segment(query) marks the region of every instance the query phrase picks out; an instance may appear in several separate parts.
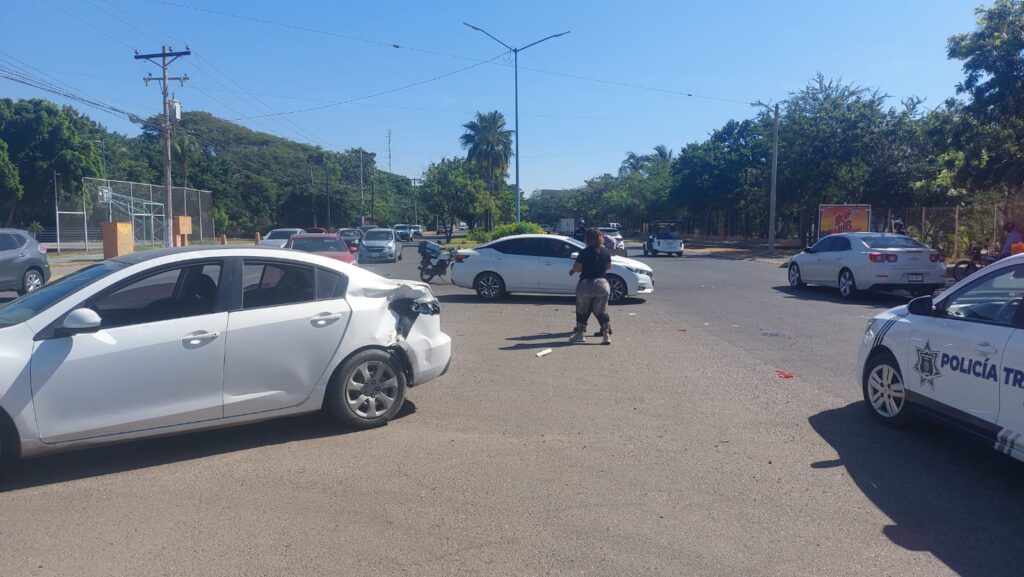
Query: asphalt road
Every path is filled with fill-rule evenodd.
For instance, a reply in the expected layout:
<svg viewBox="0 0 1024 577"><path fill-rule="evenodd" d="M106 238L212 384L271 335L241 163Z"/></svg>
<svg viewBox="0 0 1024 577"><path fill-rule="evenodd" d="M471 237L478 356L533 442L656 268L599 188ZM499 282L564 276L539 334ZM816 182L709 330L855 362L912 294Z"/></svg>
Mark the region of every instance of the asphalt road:
<svg viewBox="0 0 1024 577"><path fill-rule="evenodd" d="M403 416L382 429L351 433L316 415L24 461L0 482L0 573L7 575L649 575L683 576L1019 575L1024 559L1017 535L1024 527L1022 466L941 426L924 423L904 432L876 426L861 407L854 374L855 354L868 317L907 298L874 295L845 304L829 289L789 290L783 269L764 263L691 256L651 258L657 291L647 299L613 307L613 346L566 344L573 318L572 298L515 295L501 303L482 303L469 291L438 283L445 329L454 337L456 360L449 375L411 391ZM415 248L407 248L402 264L367 266L388 276L415 277Z"/></svg>

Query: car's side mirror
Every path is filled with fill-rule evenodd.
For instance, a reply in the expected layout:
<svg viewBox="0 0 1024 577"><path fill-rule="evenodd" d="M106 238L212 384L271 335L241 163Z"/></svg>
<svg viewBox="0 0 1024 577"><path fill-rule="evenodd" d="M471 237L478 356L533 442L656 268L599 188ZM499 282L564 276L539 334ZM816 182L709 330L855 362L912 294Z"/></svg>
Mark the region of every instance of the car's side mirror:
<svg viewBox="0 0 1024 577"><path fill-rule="evenodd" d="M912 299L908 305L908 312L911 314L921 316L933 316L935 311L933 301L933 297L927 295Z"/></svg>
<svg viewBox="0 0 1024 577"><path fill-rule="evenodd" d="M810 253L808 254L814 253L814 249L811 247L805 247L803 250L804 253Z"/></svg>
<svg viewBox="0 0 1024 577"><path fill-rule="evenodd" d="M79 308L70 312L65 318L57 332L58 336L69 336L74 334L94 332L100 330L102 323L102 319L96 311L88 308Z"/></svg>
<svg viewBox="0 0 1024 577"><path fill-rule="evenodd" d="M572 252L569 256L570 259L575 260L578 258L579 254L578 252Z"/></svg>

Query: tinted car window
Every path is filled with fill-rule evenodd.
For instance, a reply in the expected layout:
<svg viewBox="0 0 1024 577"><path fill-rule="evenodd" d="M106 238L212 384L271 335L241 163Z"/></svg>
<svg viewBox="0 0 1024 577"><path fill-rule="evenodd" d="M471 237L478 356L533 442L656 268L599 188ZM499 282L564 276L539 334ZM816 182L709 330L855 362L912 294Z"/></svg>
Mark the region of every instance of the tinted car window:
<svg viewBox="0 0 1024 577"><path fill-rule="evenodd" d="M861 240L870 248L875 249L898 248L904 248L923 249L928 247L914 239L908 236L898 235L880 235L878 236L871 236L861 237Z"/></svg>
<svg viewBox="0 0 1024 577"><path fill-rule="evenodd" d="M832 250L833 243L835 237L829 236L821 240L812 247L813 252L828 252Z"/></svg>
<svg viewBox="0 0 1024 577"><path fill-rule="evenodd" d="M563 241L555 239L538 239L541 249L541 256L545 256L551 258L560 258L567 259L571 258L572 253L579 251L575 247Z"/></svg>
<svg viewBox="0 0 1024 577"><path fill-rule="evenodd" d="M8 233L0 233L0 251L13 250L19 247L20 245L12 234Z"/></svg>
<svg viewBox="0 0 1024 577"><path fill-rule="evenodd" d="M970 320L1012 326L1014 317L1024 299L1024 264L1004 269L978 280L949 298L944 305L944 312L947 317L964 320Z"/></svg>
<svg viewBox="0 0 1024 577"><path fill-rule="evenodd" d="M277 240L286 239L290 238L293 234L297 234L297 231L293 230L274 230L269 233L266 237L266 239L273 240Z"/></svg>
<svg viewBox="0 0 1024 577"><path fill-rule="evenodd" d="M494 244L488 247L506 254L529 256L539 256L541 249L536 239L524 238L504 241Z"/></svg>
<svg viewBox="0 0 1024 577"><path fill-rule="evenodd" d="M216 310L221 269L220 264L197 264L165 270L133 280L126 285L93 301L89 306L99 314L104 328L109 328L155 322L208 314Z"/></svg>
<svg viewBox="0 0 1024 577"><path fill-rule="evenodd" d="M0 305L0 328L10 326L26 321L80 289L93 282L125 267L123 263L112 261L105 261L98 264L87 267L63 277L33 292L27 294L4 305Z"/></svg>
<svg viewBox="0 0 1024 577"><path fill-rule="evenodd" d="M315 297L315 275L312 267L279 263L263 263L246 261L243 270L243 310L269 306L276 306L314 301Z"/></svg>
<svg viewBox="0 0 1024 577"><path fill-rule="evenodd" d="M845 237L835 237L830 250L833 252L840 251L846 251L851 250L851 244L849 238Z"/></svg>
<svg viewBox="0 0 1024 577"><path fill-rule="evenodd" d="M347 279L342 275L333 271L318 268L316 271L316 300L327 300L345 297L347 285Z"/></svg>

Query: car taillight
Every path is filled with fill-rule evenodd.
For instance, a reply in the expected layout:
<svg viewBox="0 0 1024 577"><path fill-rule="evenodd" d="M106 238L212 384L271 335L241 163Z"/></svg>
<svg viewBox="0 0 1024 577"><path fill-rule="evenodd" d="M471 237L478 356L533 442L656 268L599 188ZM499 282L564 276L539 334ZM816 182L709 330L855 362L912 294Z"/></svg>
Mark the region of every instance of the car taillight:
<svg viewBox="0 0 1024 577"><path fill-rule="evenodd" d="M945 255L940 253L932 253L934 254L930 254L930 258L931 262L945 262Z"/></svg>
<svg viewBox="0 0 1024 577"><path fill-rule="evenodd" d="M459 254L454 255L455 262L459 263L463 262L470 257L468 256L470 255Z"/></svg>
<svg viewBox="0 0 1024 577"><path fill-rule="evenodd" d="M892 254L886 254L873 252L868 255L871 262L876 263L893 263L898 261L898 255Z"/></svg>
<svg viewBox="0 0 1024 577"><path fill-rule="evenodd" d="M37 245L37 247L38 251L42 254L46 254L47 252L47 247L43 244L41 243Z"/></svg>
<svg viewBox="0 0 1024 577"><path fill-rule="evenodd" d="M349 245L349 249L350 253L356 253L358 250L358 246L356 245Z"/></svg>

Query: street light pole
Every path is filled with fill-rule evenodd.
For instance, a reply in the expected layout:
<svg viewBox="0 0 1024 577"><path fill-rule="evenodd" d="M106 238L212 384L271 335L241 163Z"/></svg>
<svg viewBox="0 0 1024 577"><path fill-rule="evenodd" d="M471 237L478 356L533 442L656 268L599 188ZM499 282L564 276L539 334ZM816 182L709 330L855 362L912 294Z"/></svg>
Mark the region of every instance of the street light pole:
<svg viewBox="0 0 1024 577"><path fill-rule="evenodd" d="M517 223L521 221L521 200L519 162L519 144L520 136L518 122L518 53L542 42L568 34L570 30L545 37L520 48L513 47L505 43L482 28L464 22L464 25L472 29L483 33L497 42L513 53L514 57L514 99L515 103L514 108L515 117L514 121L515 141L515 197L516 219Z"/></svg>

